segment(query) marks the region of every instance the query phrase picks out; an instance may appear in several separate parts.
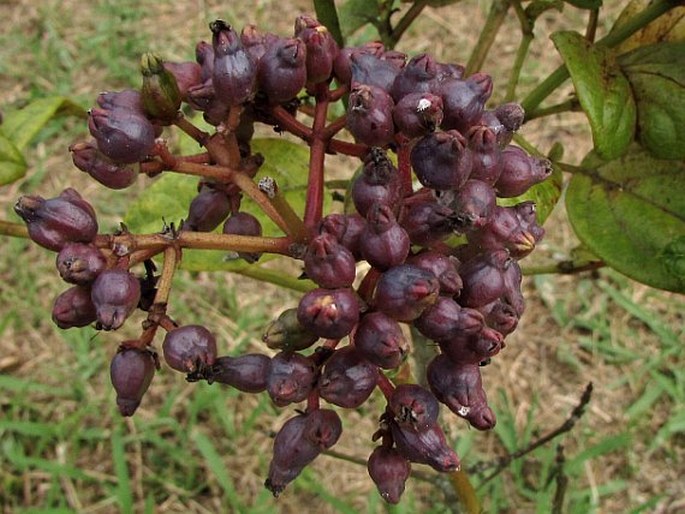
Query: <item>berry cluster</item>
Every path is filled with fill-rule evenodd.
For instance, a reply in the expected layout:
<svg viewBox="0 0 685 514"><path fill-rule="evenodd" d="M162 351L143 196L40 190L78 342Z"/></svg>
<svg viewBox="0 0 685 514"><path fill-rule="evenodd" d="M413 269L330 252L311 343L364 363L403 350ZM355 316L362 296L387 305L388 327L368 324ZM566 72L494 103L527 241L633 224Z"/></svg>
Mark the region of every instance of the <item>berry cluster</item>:
<svg viewBox="0 0 685 514"><path fill-rule="evenodd" d="M529 254L543 235L531 201L503 208L496 199L516 197L551 174L550 163L509 144L525 115L519 105L511 103L485 109L493 88L490 76L479 72L465 78L463 66L438 62L429 55L408 56L375 43L341 49L324 26L306 14L296 19L294 37L285 38L246 26L240 34L221 20L211 23L212 43L199 42L196 62L166 63L152 54L142 58L143 86L138 90L102 93L90 113L88 126L94 140L70 147L75 165L112 189L129 187L140 173L152 176L166 170L203 176L181 229L144 237L126 232L100 236L94 210L73 188L52 199L24 195L14 209L27 223L31 239L56 253L61 278L74 285L55 300L52 318L61 329L94 324L99 329L116 331L137 308L148 312L140 339L122 343L111 364L111 376L121 414L133 415L160 364L152 345L157 326L167 331L161 349L165 363L194 381L219 382L253 394L265 391L279 408L306 401L306 407L285 423L276 436L266 485L276 496L320 453L334 446L342 433L342 423L335 410L320 407L320 400L342 408L359 408L378 387L388 402L373 439L380 442L368 459L368 471L385 501L398 503L413 463L426 464L441 472L458 469L459 461L438 424L440 403L481 431L496 424L482 384L481 367L501 351L524 311L519 260ZM186 248L227 248L252 263L268 250L303 260L303 274L318 285L268 326L262 338L275 355L218 356L216 337L202 325L180 325L166 315L166 298L179 254ZM252 181L264 158L249 147L256 122L299 136L312 148L304 221ZM336 151L359 157L363 167L348 189L350 212L322 214L324 155ZM426 369L428 387L390 381L412 350L404 324L413 327L439 350ZM159 137L168 125L176 125L197 139L208 152L194 156L174 156ZM283 241L263 237L259 220L239 209L246 193L287 233ZM183 103L203 113L205 120L217 128L213 136L197 130L179 111ZM347 115L326 125L326 111L330 102L347 101ZM311 128L295 117L303 103L314 101L314 120ZM164 252L163 273L156 275L152 257ZM147 274L138 277L129 270L137 263L145 263ZM333 137L346 127L356 143Z"/></svg>

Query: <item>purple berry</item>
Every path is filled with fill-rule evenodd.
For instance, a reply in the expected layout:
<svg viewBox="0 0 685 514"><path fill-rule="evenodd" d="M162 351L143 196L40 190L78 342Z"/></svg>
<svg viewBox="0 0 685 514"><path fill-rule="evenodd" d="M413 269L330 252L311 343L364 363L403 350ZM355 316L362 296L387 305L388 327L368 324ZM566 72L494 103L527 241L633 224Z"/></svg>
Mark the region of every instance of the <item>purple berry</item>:
<svg viewBox="0 0 685 514"><path fill-rule="evenodd" d="M87 285L93 282L101 272L105 269L107 262L106 258L98 248L92 244L78 243L66 243L58 254L56 260L56 265L62 279L69 283L83 285Z"/></svg>
<svg viewBox="0 0 685 514"><path fill-rule="evenodd" d="M347 114L347 127L357 142L371 146L384 147L394 141L394 126L392 116L394 103L389 94L382 89L371 85L355 84L351 89Z"/></svg>
<svg viewBox="0 0 685 514"><path fill-rule="evenodd" d="M401 428L416 431L422 431L428 429L436 423L439 412L439 403L432 393L418 384L401 384L396 387L389 400L388 407L394 416L394 420Z"/></svg>
<svg viewBox="0 0 685 514"><path fill-rule="evenodd" d="M415 266L404 264L393 268L383 273L378 281L373 298L373 304L376 310L383 312L397 321L406 322L412 321L419 317L424 310L436 301L439 293L439 283L437 278L431 273Z"/></svg>
<svg viewBox="0 0 685 514"><path fill-rule="evenodd" d="M53 251L58 251L66 244L70 242L91 243L97 234L98 226L94 210L74 189L67 188L57 197L46 200L40 196L26 195L19 198L14 207L15 212L25 221L28 229L29 237L36 243L43 247Z"/></svg>
<svg viewBox="0 0 685 514"><path fill-rule="evenodd" d="M70 146L69 150L72 154L72 159L75 166L82 171L87 173L98 182L111 189L117 190L127 188L135 182L138 176L137 170L130 166L119 164L114 162L99 151L95 142L79 143Z"/></svg>
<svg viewBox="0 0 685 514"><path fill-rule="evenodd" d="M267 392L275 404L280 407L305 400L309 394L316 378L316 369L312 360L297 353L291 352L281 352L272 358L267 378Z"/></svg>
<svg viewBox="0 0 685 514"><path fill-rule="evenodd" d="M426 187L439 190L460 189L468 179L472 170L473 160L472 153L467 147L467 140L458 132L453 130L445 132L436 132L423 137L416 143L411 152L410 160L417 178Z"/></svg>
<svg viewBox="0 0 685 514"><path fill-rule="evenodd" d="M549 160L528 155L525 151L518 147L509 144L502 152L503 166L502 172L494 187L497 192L497 196L506 198L518 196L524 193L532 186L544 180L550 176L553 170Z"/></svg>
<svg viewBox="0 0 685 514"><path fill-rule="evenodd" d="M386 270L405 261L410 249L410 240L408 234L397 222L389 206L376 203L370 209L367 215L367 224L360 241L360 249L363 257L374 267L381 270Z"/></svg>
<svg viewBox="0 0 685 514"><path fill-rule="evenodd" d="M113 357L110 367L110 377L117 396L116 402L120 412L124 416L132 416L138 407L153 378L155 370L155 359L149 351L132 348L121 350Z"/></svg>
<svg viewBox="0 0 685 514"><path fill-rule="evenodd" d="M395 369L402 363L409 350L409 345L398 322L382 312L372 312L363 316L357 327L354 336L354 343L358 353L373 364L384 369Z"/></svg>
<svg viewBox="0 0 685 514"><path fill-rule="evenodd" d="M137 307L141 296L140 282L137 278L126 270L118 269L109 269L100 273L92 285L91 298L97 312L97 320L100 327L105 330L115 330L121 327L125 321Z"/></svg>
<svg viewBox="0 0 685 514"><path fill-rule="evenodd" d="M343 288L339 289L316 289L307 293L302 297L298 306L297 316L298 320L304 329L319 337L334 339L339 339L349 334L358 322L360 306L356 295L351 289Z"/></svg>
<svg viewBox="0 0 685 514"><path fill-rule="evenodd" d="M52 311L52 320L60 329L67 329L75 327L83 327L95 322L97 318L95 306L92 303L90 295L90 288L81 286L73 286L60 294L55 299Z"/></svg>
<svg viewBox="0 0 685 514"><path fill-rule="evenodd" d="M346 408L356 408L363 404L372 393L376 385L378 377L378 367L368 361L352 346L347 346L337 350L327 361L323 369L319 382L319 392L321 397L330 403Z"/></svg>
<svg viewBox="0 0 685 514"><path fill-rule="evenodd" d="M217 358L209 371L203 370L209 383L215 382L231 386L241 391L251 393L258 393L266 390L269 371L271 364L271 358L263 354L251 353L235 357L225 356Z"/></svg>
<svg viewBox="0 0 685 514"><path fill-rule="evenodd" d="M216 359L217 351L216 340L213 334L202 325L187 325L175 329L167 333L162 346L164 358L168 365L175 370L186 373L191 373L200 368L212 366Z"/></svg>
<svg viewBox="0 0 685 514"><path fill-rule="evenodd" d="M304 269L307 276L321 287L332 289L351 286L356 276L356 265L355 258L349 250L337 242L334 236L324 234L316 237L310 242L304 260Z"/></svg>
<svg viewBox="0 0 685 514"><path fill-rule="evenodd" d="M388 503L395 504L399 503L400 498L404 491L406 482L409 477L411 470L411 463L401 455L396 449L391 447L380 446L375 448L369 457L367 463L368 472L373 481L376 485L380 495Z"/></svg>

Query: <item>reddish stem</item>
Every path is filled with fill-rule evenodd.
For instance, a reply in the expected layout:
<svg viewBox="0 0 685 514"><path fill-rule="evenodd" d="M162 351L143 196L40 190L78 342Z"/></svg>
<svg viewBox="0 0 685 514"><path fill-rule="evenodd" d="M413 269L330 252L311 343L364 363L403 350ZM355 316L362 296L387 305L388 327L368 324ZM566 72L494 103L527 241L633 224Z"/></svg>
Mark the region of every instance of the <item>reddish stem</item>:
<svg viewBox="0 0 685 514"><path fill-rule="evenodd" d="M308 183L304 216L304 222L306 227L314 229L322 217L323 206L325 153L328 142L325 130L328 107L328 87L326 83L317 84L315 93L316 103L312 131L312 140L310 146L310 153Z"/></svg>
<svg viewBox="0 0 685 514"><path fill-rule="evenodd" d="M365 157L369 150L367 145L352 143L335 139L331 139L328 145L328 150L333 153L337 153L351 156L361 158Z"/></svg>
<svg viewBox="0 0 685 514"><path fill-rule="evenodd" d="M371 267L368 271L362 280L359 287L357 291L359 295L367 304L371 304L371 298L377 282L381 274L381 272L376 268Z"/></svg>
<svg viewBox="0 0 685 514"><path fill-rule="evenodd" d="M284 108L280 105L272 106L271 115L277 120L280 127L294 135L308 142L310 142L312 138L312 130L307 126L299 121Z"/></svg>
<svg viewBox="0 0 685 514"><path fill-rule="evenodd" d="M347 85L343 85L334 90L329 91L328 97L331 102L333 102L337 101L341 98L349 91L349 87Z"/></svg>
<svg viewBox="0 0 685 514"><path fill-rule="evenodd" d="M327 126L325 128L323 132L323 137L326 139L330 139L344 128L345 128L347 119L346 114L338 118L332 122Z"/></svg>
<svg viewBox="0 0 685 514"><path fill-rule="evenodd" d="M319 409L320 408L319 393L318 388L315 387L310 393L307 399L307 403L306 412L310 413Z"/></svg>
<svg viewBox="0 0 685 514"><path fill-rule="evenodd" d="M396 138L398 145L397 156L398 154L398 169L400 176L400 180L402 193L402 197L406 197L412 194L412 181L410 155L411 155L411 141L404 136L398 135Z"/></svg>
<svg viewBox="0 0 685 514"><path fill-rule="evenodd" d="M383 394L387 401L389 401L395 389L395 388L391 381L387 378L383 372L379 368L378 372L378 376L377 385Z"/></svg>

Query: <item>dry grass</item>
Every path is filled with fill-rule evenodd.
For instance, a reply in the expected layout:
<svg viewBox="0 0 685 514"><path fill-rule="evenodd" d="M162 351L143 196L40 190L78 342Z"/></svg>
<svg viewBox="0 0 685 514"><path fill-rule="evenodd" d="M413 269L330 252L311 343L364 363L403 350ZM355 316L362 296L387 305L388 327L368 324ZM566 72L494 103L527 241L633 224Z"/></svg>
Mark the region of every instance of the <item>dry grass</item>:
<svg viewBox="0 0 685 514"><path fill-rule="evenodd" d="M0 375L43 386L32 391L0 390L0 477L0 504L6 513L64 503L77 512L116 512L122 477L113 460L112 435L123 434L134 509L140 512L225 512L227 491L197 443L205 434L219 452L224 470L249 512L339 512L345 508L326 499L317 482L355 512L382 511L366 472L359 465L323 457L275 503L267 498L262 485L271 445L269 437L293 411L276 409L263 398L189 384L167 370L159 373L134 421L123 422L115 415L106 368L117 339L135 335L137 319L116 336L104 333L89 341L92 331L59 332L48 321L53 295L61 288L47 253L20 241L1 240L0 267ZM685 511L682 481L685 459L682 431L653 446L654 436L681 406L663 393L650 407L631 419L629 414L660 372L666 379L683 366L682 350L655 364L651 361L668 347L659 326L683 342L683 298L647 289L610 272L596 276L540 277L525 282L529 306L518 331L508 339L507 349L484 372L484 380L498 412L509 412L521 433L533 407L535 430L542 433L564 421L586 383L592 380L596 390L587 415L563 441L569 461L607 436L627 434L631 444L584 462L569 489L589 492L596 497L596 512L624 513L657 496L655 512L673 513ZM123 2L138 19L107 20L107 11L122 12L106 1L94 2L16 0L0 4L0 18L25 40L16 40L2 52L14 60L0 65L0 105L18 105L39 93L64 93L64 87L80 98L92 98L101 89L127 86L125 64L110 61L110 68L82 54L99 32L112 29L119 38L147 44L133 53L153 49L172 59L189 58L195 41L207 37L206 22L220 16L237 23L255 22L276 32L289 32L296 13L311 10L309 1L256 1L247 13L238 2ZM295 303L293 295L230 274L183 274L170 308L187 322L201 320L217 332L226 353L260 350L260 329L271 314ZM8 207L21 192L37 191L47 196L72 184L103 211L106 227L113 227L124 212L128 192L111 194L74 172L64 149L82 125L70 121L60 128L67 134L42 138L31 152L32 174L41 178L0 189L0 205ZM473 0L445 9L427 9L398 48L415 53L429 50L444 60L465 61L485 16L484 3ZM567 162L577 162L591 146L582 114L548 117L525 126L523 135L546 151L555 140L565 142ZM560 62L545 35L554 30L583 26L577 11L567 8L564 16L544 15L519 90L523 94ZM363 459L369 452L381 401L377 398L362 409L344 414L346 431L336 450ZM496 91L502 89L518 42L518 22L510 16L484 69L494 75ZM448 434L470 441L465 464L504 454L501 436L468 432L461 420L446 419ZM577 245L561 208L547 224L548 236L534 259L548 259ZM535 499L524 499L518 478L506 472L494 493L511 495L506 512L533 512ZM413 479L408 486L409 512L430 512L440 495L434 487ZM523 481L539 481L539 458L526 458L522 468ZM644 320L612 299L610 291L616 291L651 317ZM601 485L621 478L629 485L612 494L602 494ZM17 457L34 450L57 468ZM56 433L37 439L23 433L30 425ZM61 63L49 76L41 72L47 54ZM612 359L606 348L637 355L635 359ZM205 484L192 492L183 489L184 482ZM35 439L46 447L30 448ZM199 480L185 480L195 472ZM143 190L143 181L132 192Z"/></svg>

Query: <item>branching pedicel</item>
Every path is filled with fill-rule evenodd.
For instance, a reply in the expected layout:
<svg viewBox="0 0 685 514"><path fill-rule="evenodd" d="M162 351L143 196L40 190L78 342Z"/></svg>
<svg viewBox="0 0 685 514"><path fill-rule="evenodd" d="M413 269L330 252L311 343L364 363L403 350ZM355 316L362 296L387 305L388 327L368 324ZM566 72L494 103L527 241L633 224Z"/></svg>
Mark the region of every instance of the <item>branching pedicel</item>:
<svg viewBox="0 0 685 514"><path fill-rule="evenodd" d="M284 38L246 26L240 34L221 20L211 23L212 44L201 42L196 46L197 62L165 63L151 53L142 57L143 88L100 94L88 120L93 140L70 147L75 165L113 190L130 186L138 174L181 173L202 177L183 226L156 234L98 234L95 210L72 188L53 199L24 195L14 208L27 224L31 239L56 253L59 275L74 286L56 298L52 319L63 329L93 324L101 330L117 330L137 308L148 312L139 339L122 342L110 368L120 413L129 417L136 410L159 364L153 345L158 326L167 331L162 347L165 363L196 381L220 382L250 393L266 391L278 407L306 401L306 408L286 422L276 437L266 485L276 496L320 453L335 444L343 429L336 411L320 407L320 399L339 407L358 408L377 386L389 402L373 438L381 443L369 458L368 470L385 501L398 503L412 463L426 464L440 471L456 470L460 463L437 422L439 401L479 430L492 428L496 422L482 385L480 368L505 346L505 337L515 329L524 307L518 260L529 254L543 234L530 201L511 207L496 206L496 198L517 196L550 174L550 164L508 144L523 119L523 110L515 103L484 109L493 89L490 77L480 72L465 78L463 66L437 62L427 53L411 58L373 42L356 48L339 48L325 27L306 14L296 19L294 38ZM286 310L264 331L266 346L279 351L273 358L260 354L217 357L217 341L207 328L197 325L180 326L165 312L172 279L185 248L230 250L252 263L268 252L303 260L305 274L320 286L302 297L298 307ZM311 149L304 218L298 217L274 184L252 180L265 158L250 151L255 122L266 124L301 138ZM356 212L323 215L325 154L340 153L358 157L364 168L348 189ZM399 325L409 322L442 350L427 367L430 391L417 385L394 385L385 373L404 364L411 347ZM159 136L173 124L205 147L200 155L175 156ZM239 210L244 195L256 203L283 231L283 237L263 237L259 220ZM212 135L201 131L179 112L182 102L201 112L216 129ZM309 125L295 117L303 97L314 99L313 122ZM329 105L347 98L347 115L329 122ZM162 273L156 277L152 258L164 255ZM372 268L357 278L357 263L364 259ZM146 274L139 277L130 270L145 262ZM356 143L336 137L346 127ZM386 152L397 153L396 167ZM423 187L413 188L414 177Z"/></svg>

